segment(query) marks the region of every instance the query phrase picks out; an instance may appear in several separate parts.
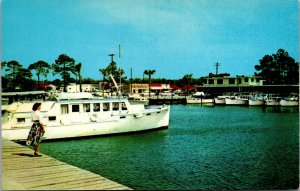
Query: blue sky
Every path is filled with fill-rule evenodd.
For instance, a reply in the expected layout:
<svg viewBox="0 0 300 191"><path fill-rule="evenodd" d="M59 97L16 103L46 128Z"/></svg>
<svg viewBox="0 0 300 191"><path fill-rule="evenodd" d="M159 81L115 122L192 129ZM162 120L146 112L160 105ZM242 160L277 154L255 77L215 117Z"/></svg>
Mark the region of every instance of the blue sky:
<svg viewBox="0 0 300 191"><path fill-rule="evenodd" d="M298 0L2 0L2 61L16 60L25 67L39 60L44 60L50 64L54 63L60 54L66 54L83 64L82 69L83 78L91 77L97 80L102 78L99 69L107 66L110 61L109 53L116 54L115 60L120 68L125 70L126 75L130 78L130 67L133 71L133 76L142 78L144 70L149 69L157 70L153 78L180 79L186 74L193 74L194 78L206 76L211 72L215 73L215 63L220 62L219 73L229 73L233 76L238 75L252 76L255 71L254 67L264 55L276 53L279 48L286 50L295 60L299 62L299 29ZM118 47L120 43L122 50L120 59L118 56ZM53 76L49 75L50 80L60 77L59 75Z"/></svg>

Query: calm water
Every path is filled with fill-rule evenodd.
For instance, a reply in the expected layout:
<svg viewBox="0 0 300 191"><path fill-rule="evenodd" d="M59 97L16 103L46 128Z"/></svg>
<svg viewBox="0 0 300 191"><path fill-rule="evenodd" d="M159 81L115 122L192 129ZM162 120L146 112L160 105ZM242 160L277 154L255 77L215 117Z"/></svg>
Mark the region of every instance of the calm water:
<svg viewBox="0 0 300 191"><path fill-rule="evenodd" d="M199 106L172 105L171 110L171 115L169 129L137 134L107 137L99 137L86 139L49 142L42 143L40 150L44 153L65 162L96 173L134 189L156 189L160 190L167 189L203 189L208 190L221 189L293 189L299 186L299 108L273 108L226 106L207 107Z"/></svg>

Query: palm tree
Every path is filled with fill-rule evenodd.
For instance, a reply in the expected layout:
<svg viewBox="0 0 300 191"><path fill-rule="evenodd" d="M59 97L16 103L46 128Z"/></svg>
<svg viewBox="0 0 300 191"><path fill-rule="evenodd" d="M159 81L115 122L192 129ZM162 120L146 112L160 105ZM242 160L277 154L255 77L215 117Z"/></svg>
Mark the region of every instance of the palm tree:
<svg viewBox="0 0 300 191"><path fill-rule="evenodd" d="M40 61L30 64L28 68L30 70L35 70L36 72L36 74L38 78L38 85L40 82L40 75L42 75L46 77L47 77L47 76L50 71L51 67L47 62L40 60Z"/></svg>
<svg viewBox="0 0 300 191"><path fill-rule="evenodd" d="M149 91L148 89L149 93L149 98L150 96L150 91L151 79L151 75L152 75L157 71L153 70L146 70L145 69L144 74L149 76Z"/></svg>

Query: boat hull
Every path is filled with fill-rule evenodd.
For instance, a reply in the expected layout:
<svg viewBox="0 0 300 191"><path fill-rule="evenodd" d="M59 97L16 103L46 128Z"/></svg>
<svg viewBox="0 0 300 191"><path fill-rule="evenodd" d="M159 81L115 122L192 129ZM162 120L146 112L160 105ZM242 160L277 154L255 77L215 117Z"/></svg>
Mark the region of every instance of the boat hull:
<svg viewBox="0 0 300 191"><path fill-rule="evenodd" d="M226 103L225 102L225 98L214 98L214 101L216 105L225 105Z"/></svg>
<svg viewBox="0 0 300 191"><path fill-rule="evenodd" d="M225 98L225 101L226 105L248 105L248 99L244 99L230 98Z"/></svg>
<svg viewBox="0 0 300 191"><path fill-rule="evenodd" d="M286 100L282 99L281 101L280 99L279 105L282 106L298 106L299 104L298 100Z"/></svg>
<svg viewBox="0 0 300 191"><path fill-rule="evenodd" d="M250 98L249 102L249 106L261 106L265 105L265 101L263 100L251 100Z"/></svg>
<svg viewBox="0 0 300 191"><path fill-rule="evenodd" d="M214 99L206 98L200 99L202 98L189 98L186 100L187 104L212 104L214 103Z"/></svg>
<svg viewBox="0 0 300 191"><path fill-rule="evenodd" d="M267 100L265 101L267 106L279 106L279 100Z"/></svg>

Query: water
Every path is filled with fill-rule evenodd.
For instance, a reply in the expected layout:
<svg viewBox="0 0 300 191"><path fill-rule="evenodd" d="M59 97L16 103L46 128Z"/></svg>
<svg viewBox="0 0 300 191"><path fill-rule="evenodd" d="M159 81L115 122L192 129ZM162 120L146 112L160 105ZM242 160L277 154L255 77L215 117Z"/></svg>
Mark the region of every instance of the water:
<svg viewBox="0 0 300 191"><path fill-rule="evenodd" d="M189 189L207 190L220 189L263 189L282 190L299 188L299 108L273 108L226 106L206 107L200 106L172 105L169 129L137 134L107 137L99 137L86 139L45 142L41 144L41 152L65 162L96 173L134 189L154 190Z"/></svg>

